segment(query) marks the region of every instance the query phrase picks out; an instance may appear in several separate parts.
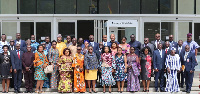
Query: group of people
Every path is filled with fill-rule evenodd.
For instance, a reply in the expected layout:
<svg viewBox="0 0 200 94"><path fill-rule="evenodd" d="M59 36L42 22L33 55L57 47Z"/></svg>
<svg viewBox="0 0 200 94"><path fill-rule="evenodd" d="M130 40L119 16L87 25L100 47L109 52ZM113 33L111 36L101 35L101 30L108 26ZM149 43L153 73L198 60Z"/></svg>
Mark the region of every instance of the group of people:
<svg viewBox="0 0 200 94"><path fill-rule="evenodd" d="M31 38L25 41L21 39L20 33L16 33L16 40L10 40L10 42L6 42L6 35L2 34L0 45L0 64L2 83L3 88L2 92L5 93L9 92L9 85L14 85L15 93L20 93L22 77L25 79L25 83L26 93L33 91L33 86L36 86L35 92L42 93L42 88L45 87L53 89L58 89L59 93L68 92L86 92L86 84L89 88L89 92L98 93L95 89L97 80L98 78L99 84L103 86L103 92L106 92L106 86L109 86L109 91L111 94L111 86L116 85L117 83L118 92L124 92L124 84L127 80L127 92L135 92L140 91L140 81L141 79L144 88L143 92L149 92L149 86L151 79L151 77L155 75L155 89L158 93L158 79L160 82L160 92L179 92L181 87L183 88L185 78L186 92L190 92L192 86L194 73L197 62L196 58L199 46L196 42L192 40L192 33L187 33L187 41L183 42L181 39L177 42L173 41L173 35L169 35L169 40L165 42L160 39L160 34L155 34L155 40L150 43L148 38L144 38L144 45L137 41L133 33L130 37L131 41L128 43L126 42L127 38L123 37L121 40L121 44L115 40L115 34L110 34L110 42L107 41L107 35L103 35L103 41L98 43L94 42L94 36L90 35L88 40L83 40L83 38L78 38L78 43L76 38L71 39L71 37L67 35L67 43L62 42L62 34L57 34L57 41L53 40L51 43L49 37L45 37L45 41L40 44L35 41L35 36L31 34ZM53 72L47 74L43 71L48 65L53 65ZM6 82L7 87L4 86Z"/></svg>

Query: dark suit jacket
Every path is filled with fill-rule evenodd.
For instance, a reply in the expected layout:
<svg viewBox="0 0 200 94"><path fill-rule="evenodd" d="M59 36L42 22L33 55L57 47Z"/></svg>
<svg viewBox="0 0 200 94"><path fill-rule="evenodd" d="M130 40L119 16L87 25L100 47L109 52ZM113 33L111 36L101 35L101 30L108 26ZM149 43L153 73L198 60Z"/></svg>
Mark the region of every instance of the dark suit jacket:
<svg viewBox="0 0 200 94"><path fill-rule="evenodd" d="M99 49L99 44L95 42L94 43L93 52L94 52ZM88 45L92 46L91 43Z"/></svg>
<svg viewBox="0 0 200 94"><path fill-rule="evenodd" d="M107 46L111 47L112 43L111 42L107 42ZM104 45L104 44L103 43L103 45Z"/></svg>
<svg viewBox="0 0 200 94"><path fill-rule="evenodd" d="M185 71L190 71L190 70L194 71L195 69L194 70L196 61L195 58L195 53L190 52L192 51L189 52L187 57L185 62L185 59L184 61L185 51L182 51L180 55L180 57L181 65L185 65Z"/></svg>
<svg viewBox="0 0 200 94"><path fill-rule="evenodd" d="M21 40L20 48L26 47L26 42L23 40ZM15 42L14 46L15 45L16 47L16 41L18 40L14 40Z"/></svg>
<svg viewBox="0 0 200 94"><path fill-rule="evenodd" d="M155 39L154 41L150 41L152 42L150 43L154 45L154 49L157 50L155 42ZM161 40L160 41L160 42L163 46L163 50L165 47L164 48L165 45L164 46L165 43L165 42Z"/></svg>
<svg viewBox="0 0 200 94"><path fill-rule="evenodd" d="M27 52L27 47L23 47L22 49L21 47L21 51L23 51L23 53ZM35 47L31 47L31 52L33 52L37 49Z"/></svg>
<svg viewBox="0 0 200 94"><path fill-rule="evenodd" d="M158 68L156 69L160 70L165 68L165 61L166 59L165 52L162 48L162 59L159 52L159 50L155 50L153 54L153 65L154 69Z"/></svg>
<svg viewBox="0 0 200 94"><path fill-rule="evenodd" d="M171 47L177 48L178 47L178 43L173 41L170 46Z"/></svg>
<svg viewBox="0 0 200 94"><path fill-rule="evenodd" d="M102 51L101 52L98 50L95 51L95 52L97 56L98 60L100 60L100 58Z"/></svg>
<svg viewBox="0 0 200 94"><path fill-rule="evenodd" d="M34 63L33 62L35 58L35 54L31 52L29 53L27 52L23 54L22 61L24 73L26 73L26 67L30 67L30 69L29 73L33 73L34 72L34 68L33 67Z"/></svg>
<svg viewBox="0 0 200 94"><path fill-rule="evenodd" d="M20 60L18 57L16 50L15 50L11 52L11 57L12 67L13 69L22 70L22 61L23 51L20 51Z"/></svg>
<svg viewBox="0 0 200 94"><path fill-rule="evenodd" d="M10 52L13 51L12 49L11 51L11 46L9 46L9 50ZM15 45L14 44L14 51L15 49L16 51Z"/></svg>
<svg viewBox="0 0 200 94"><path fill-rule="evenodd" d="M155 49L153 44L150 43L149 42L147 46L149 46L151 50L152 54L150 55L153 55L154 49ZM142 44L140 48L141 48L140 51L144 48L144 44Z"/></svg>

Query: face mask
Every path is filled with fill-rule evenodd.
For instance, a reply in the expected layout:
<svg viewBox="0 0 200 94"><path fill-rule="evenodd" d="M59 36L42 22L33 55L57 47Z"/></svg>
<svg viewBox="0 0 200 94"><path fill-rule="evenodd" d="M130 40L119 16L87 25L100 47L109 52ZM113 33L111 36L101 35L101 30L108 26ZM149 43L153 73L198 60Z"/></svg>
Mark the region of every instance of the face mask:
<svg viewBox="0 0 200 94"><path fill-rule="evenodd" d="M31 40L31 42L35 42L35 40Z"/></svg>

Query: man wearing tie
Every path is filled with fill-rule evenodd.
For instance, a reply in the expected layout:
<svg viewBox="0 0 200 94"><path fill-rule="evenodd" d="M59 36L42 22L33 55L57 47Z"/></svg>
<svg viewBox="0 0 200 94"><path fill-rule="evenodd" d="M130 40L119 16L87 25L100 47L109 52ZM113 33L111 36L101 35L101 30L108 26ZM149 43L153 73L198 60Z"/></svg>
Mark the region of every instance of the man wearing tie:
<svg viewBox="0 0 200 94"><path fill-rule="evenodd" d="M20 91L22 76L22 59L23 51L20 51L20 44L16 44L16 50L13 50L11 53L11 57L12 67L14 71L14 87L15 93L22 93Z"/></svg>
<svg viewBox="0 0 200 94"><path fill-rule="evenodd" d="M178 82L180 87L183 88L185 87L183 87L184 83L184 73L185 72L181 71L177 73ZM180 57L181 57L182 47L183 42L184 41L180 40L178 42L178 47L176 52L179 56Z"/></svg>
<svg viewBox="0 0 200 94"><path fill-rule="evenodd" d="M160 81L160 91L163 92L164 92L164 73L165 65L165 61L166 57L165 59L166 55L165 57L165 52L162 48L162 44L159 44L158 47L158 49L154 51L153 56L153 64L154 68L155 80L155 89L157 93L158 91L158 78Z"/></svg>
<svg viewBox="0 0 200 94"><path fill-rule="evenodd" d="M155 40L150 42L155 46L155 50L158 49L158 44L162 43L160 44L164 45L164 41L160 40L160 34L157 33L155 36Z"/></svg>
<svg viewBox="0 0 200 94"><path fill-rule="evenodd" d="M18 44L20 44L20 48L25 47L26 47L26 44L24 40L21 40L21 34L20 33L16 33L16 36L15 45Z"/></svg>
<svg viewBox="0 0 200 94"><path fill-rule="evenodd" d="M194 54L191 50L190 52L190 46L188 45L185 46L185 51L182 51L181 56L180 54L181 58L180 56L182 68L183 71L184 69L185 77L186 82L185 80L186 88L186 90L184 90L188 93L190 93L193 81L194 74L195 68L194 70L196 61L195 58L195 52Z"/></svg>
<svg viewBox="0 0 200 94"><path fill-rule="evenodd" d="M107 46L111 47L111 43L109 42L107 42L107 35L103 35L103 46Z"/></svg>
<svg viewBox="0 0 200 94"><path fill-rule="evenodd" d="M98 43L94 42L94 36L92 35L89 36L89 41L90 41L89 45L93 47L93 52L94 52L99 49L99 47Z"/></svg>
<svg viewBox="0 0 200 94"><path fill-rule="evenodd" d="M153 55L154 49L154 45L150 43L149 42L149 38L144 38L144 44L142 44L140 48L141 48L141 51L144 47L149 46L152 52L151 51L151 55Z"/></svg>
<svg viewBox="0 0 200 94"><path fill-rule="evenodd" d="M103 46L103 42L99 42L99 50L95 50L97 51L95 52L97 56L98 60L100 60L100 58L104 44ZM101 87L102 83L101 80L102 82L101 73L99 70L97 74L97 79L99 79L100 83L99 83Z"/></svg>
<svg viewBox="0 0 200 94"><path fill-rule="evenodd" d="M170 47L171 49L172 47L177 48L178 47L178 43L174 41L173 40L173 35L169 35L169 39ZM176 48L176 50L177 50L177 49Z"/></svg>
<svg viewBox="0 0 200 94"><path fill-rule="evenodd" d="M171 50L169 49L171 49L169 41L166 41L165 44L165 52L166 56L170 54L171 52ZM176 49L176 48L175 47L175 49Z"/></svg>
<svg viewBox="0 0 200 94"><path fill-rule="evenodd" d="M15 50L16 50L14 43L14 40L12 39L11 38L9 48L9 52L11 52ZM15 74L12 74L12 78L10 80L10 87L13 88L14 88L14 77L13 79L14 75Z"/></svg>

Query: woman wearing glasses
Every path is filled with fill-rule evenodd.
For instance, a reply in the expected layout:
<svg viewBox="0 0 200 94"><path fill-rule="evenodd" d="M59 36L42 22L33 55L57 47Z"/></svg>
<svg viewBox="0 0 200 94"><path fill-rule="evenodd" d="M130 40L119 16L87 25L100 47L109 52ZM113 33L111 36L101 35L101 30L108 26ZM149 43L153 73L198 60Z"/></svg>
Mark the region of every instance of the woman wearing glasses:
<svg viewBox="0 0 200 94"><path fill-rule="evenodd" d="M78 46L77 48L77 52L74 56L73 58L73 62L72 66L74 69L74 92L79 92L84 93L86 90L85 82L84 75L84 55L81 54L81 50L82 50L81 46Z"/></svg>
<svg viewBox="0 0 200 94"><path fill-rule="evenodd" d="M93 48L94 47L90 46L88 48L88 53L85 54L84 62L85 70L85 81L86 79L89 87L89 91L91 94L91 82L92 80L93 89L92 89L94 93L97 93L95 89L95 87L97 76L98 61L96 54L96 53L93 52Z"/></svg>

